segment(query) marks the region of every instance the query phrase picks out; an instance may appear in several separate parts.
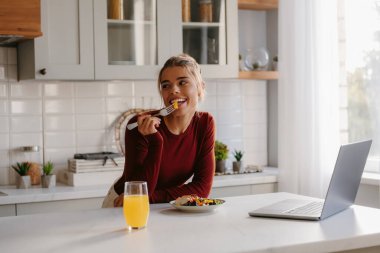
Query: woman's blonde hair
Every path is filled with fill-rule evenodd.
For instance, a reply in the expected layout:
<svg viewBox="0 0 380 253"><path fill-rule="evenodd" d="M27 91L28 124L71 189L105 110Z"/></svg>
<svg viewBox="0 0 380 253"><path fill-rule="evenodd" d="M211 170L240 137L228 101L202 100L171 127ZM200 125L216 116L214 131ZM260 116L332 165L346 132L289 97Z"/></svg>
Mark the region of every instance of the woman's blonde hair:
<svg viewBox="0 0 380 253"><path fill-rule="evenodd" d="M161 69L159 73L158 82L158 88L160 93L161 91L161 80L163 72L168 68L173 67L181 67L186 69L191 76L196 82L196 84L198 92L199 100L202 101L205 95L205 85L203 79L201 75L201 70L198 63L196 62L194 58L186 54L179 54L181 55L174 56L170 58L166 61L164 65Z"/></svg>

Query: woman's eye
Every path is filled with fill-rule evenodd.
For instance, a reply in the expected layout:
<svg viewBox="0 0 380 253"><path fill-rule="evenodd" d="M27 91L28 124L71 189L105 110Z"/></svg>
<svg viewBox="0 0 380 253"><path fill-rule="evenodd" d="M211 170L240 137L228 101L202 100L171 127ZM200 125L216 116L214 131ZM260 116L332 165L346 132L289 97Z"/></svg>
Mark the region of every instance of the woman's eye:
<svg viewBox="0 0 380 253"><path fill-rule="evenodd" d="M179 85L182 86L187 84L187 81L185 80L181 80L180 82L179 80Z"/></svg>
<svg viewBox="0 0 380 253"><path fill-rule="evenodd" d="M167 89L169 86L170 85L166 83L162 83L161 86L162 89Z"/></svg>

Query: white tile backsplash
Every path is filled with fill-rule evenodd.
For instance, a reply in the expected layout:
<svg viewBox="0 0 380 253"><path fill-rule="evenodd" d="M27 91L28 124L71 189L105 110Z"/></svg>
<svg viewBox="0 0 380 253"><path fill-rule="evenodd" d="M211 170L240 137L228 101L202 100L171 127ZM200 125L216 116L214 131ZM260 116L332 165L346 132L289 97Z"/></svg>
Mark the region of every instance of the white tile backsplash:
<svg viewBox="0 0 380 253"><path fill-rule="evenodd" d="M5 116L0 116L0 133L9 133L9 117Z"/></svg>
<svg viewBox="0 0 380 253"><path fill-rule="evenodd" d="M14 80L12 76L17 75L15 51L0 47L0 63L6 67L8 72L6 81L0 81L0 185L15 184L14 172L8 167L17 161L27 160L51 161L56 165L56 173L67 168L67 159L72 158L75 153L109 151L116 152L114 132L115 124L123 112L133 108L162 108L163 104L157 90L156 80L116 81L24 81L18 82ZM225 80L212 79L205 80L206 90L205 100L199 104L199 111L207 111L214 116L216 123L216 138L226 143L230 148L229 163L233 161L232 150L237 149L245 151L244 160L245 164L267 165L267 117L266 82L262 81L231 79ZM17 151L17 147L36 145L43 147L41 152L27 154ZM14 73L9 77L10 67L14 69Z"/></svg>
<svg viewBox="0 0 380 253"><path fill-rule="evenodd" d="M0 81L0 98L6 98L8 97L7 90L7 83L3 82Z"/></svg>
<svg viewBox="0 0 380 253"><path fill-rule="evenodd" d="M128 110L135 107L134 106L135 102L134 101L134 97L112 97L107 99L107 112L118 112L120 113Z"/></svg>
<svg viewBox="0 0 380 253"><path fill-rule="evenodd" d="M9 134L4 134L0 133L0 150L8 150L9 148Z"/></svg>
<svg viewBox="0 0 380 253"><path fill-rule="evenodd" d="M48 98L52 97L69 98L73 98L74 96L74 85L71 83L67 82L64 82L60 83L48 83L44 84L44 96Z"/></svg>
<svg viewBox="0 0 380 253"><path fill-rule="evenodd" d="M94 113L94 114L98 113L101 114L106 112L106 104L104 96L103 98L79 98L75 100L76 113L81 114Z"/></svg>
<svg viewBox="0 0 380 253"><path fill-rule="evenodd" d="M0 98L0 115L3 115L8 114L8 100L1 100Z"/></svg>
<svg viewBox="0 0 380 253"><path fill-rule="evenodd" d="M145 80L141 81L135 81L134 84L134 96L140 97L147 96L154 96L152 97L158 96L158 91L157 82L154 80Z"/></svg>
<svg viewBox="0 0 380 253"><path fill-rule="evenodd" d="M14 116L16 117L11 117L11 129L13 133L33 132L42 132L42 117L38 116Z"/></svg>
<svg viewBox="0 0 380 253"><path fill-rule="evenodd" d="M47 148L44 155L45 157L45 162L50 161L55 162L53 163L67 164L67 160L73 157L76 152L76 148Z"/></svg>
<svg viewBox="0 0 380 253"><path fill-rule="evenodd" d="M78 115L76 118L76 127L77 131L86 130L98 130L102 129L102 130L107 128L106 121L106 115L101 115L97 114L87 115L83 114L85 115Z"/></svg>
<svg viewBox="0 0 380 253"><path fill-rule="evenodd" d="M126 97L133 97L133 82L131 81L121 82L123 81L115 81L111 82L108 82L107 85L107 95L113 97L111 96L121 97L119 96Z"/></svg>
<svg viewBox="0 0 380 253"><path fill-rule="evenodd" d="M229 96L239 97L241 94L241 83L237 80L238 81L233 81L230 80L226 81L219 81L217 84L217 95L220 96L226 96L231 97Z"/></svg>
<svg viewBox="0 0 380 253"><path fill-rule="evenodd" d="M74 107L74 99L48 99L44 101L44 110L45 114L68 114L73 113L75 112Z"/></svg>
<svg viewBox="0 0 380 253"><path fill-rule="evenodd" d="M10 112L13 114L27 114L31 115L42 114L42 101L40 100L11 100L10 103Z"/></svg>
<svg viewBox="0 0 380 253"><path fill-rule="evenodd" d="M42 143L43 143L42 138L42 133L11 133L10 136L11 137L10 142L10 147L11 149L18 148L25 146L28 146L37 145L41 147L43 146Z"/></svg>
<svg viewBox="0 0 380 253"><path fill-rule="evenodd" d="M10 85L11 95L10 93L11 98L39 98L42 96L42 92L41 85L37 83L28 83L22 82L24 83L13 83Z"/></svg>
<svg viewBox="0 0 380 253"><path fill-rule="evenodd" d="M46 132L44 138L44 143L46 148L72 148L76 146L76 136L75 132L71 131L69 132Z"/></svg>
<svg viewBox="0 0 380 253"><path fill-rule="evenodd" d="M103 146L106 144L105 139L106 131L102 130L104 131L77 131L76 137L77 139L77 146L80 147Z"/></svg>
<svg viewBox="0 0 380 253"><path fill-rule="evenodd" d="M101 98L104 97L105 93L105 84L102 82L76 82L74 84L76 95L76 97L80 98L97 97Z"/></svg>
<svg viewBox="0 0 380 253"><path fill-rule="evenodd" d="M56 131L75 130L75 116L74 114L72 115L45 115L44 120L44 130L48 132Z"/></svg>

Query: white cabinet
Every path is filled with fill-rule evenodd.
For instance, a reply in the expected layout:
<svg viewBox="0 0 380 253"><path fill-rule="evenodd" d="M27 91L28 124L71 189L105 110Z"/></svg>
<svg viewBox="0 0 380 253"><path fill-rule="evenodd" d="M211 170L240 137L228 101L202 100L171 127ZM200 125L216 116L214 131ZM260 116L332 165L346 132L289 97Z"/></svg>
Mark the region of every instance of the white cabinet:
<svg viewBox="0 0 380 253"><path fill-rule="evenodd" d="M147 79L156 78L160 68L169 57L183 52L191 55L201 64L202 74L206 78L238 77L237 0L205 0L188 1L190 18L183 21L182 15L183 1L177 0L127 0L119 1L124 4L120 9L122 16L113 16L109 13L110 9L110 3L118 1L96 0L41 0L42 29L43 37L19 44L19 73L20 79L102 80L117 79ZM206 2L209 6L209 20L202 20L203 11L200 6Z"/></svg>
<svg viewBox="0 0 380 253"><path fill-rule="evenodd" d="M93 29L93 4L92 0L41 0L41 27L43 34L41 37L20 43L18 49L19 79L63 79L88 80L94 78Z"/></svg>
<svg viewBox="0 0 380 253"><path fill-rule="evenodd" d="M210 197L215 198L228 197L244 195L257 194L270 193L277 192L277 183L263 183L261 184L254 184L246 185L232 186L218 187L212 188L210 195Z"/></svg>

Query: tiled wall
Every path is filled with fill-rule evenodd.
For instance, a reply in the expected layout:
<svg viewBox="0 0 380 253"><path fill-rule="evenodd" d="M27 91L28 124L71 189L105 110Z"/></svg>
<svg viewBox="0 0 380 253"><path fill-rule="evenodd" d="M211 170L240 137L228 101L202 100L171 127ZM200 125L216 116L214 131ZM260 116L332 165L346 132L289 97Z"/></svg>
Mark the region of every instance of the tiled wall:
<svg viewBox="0 0 380 253"><path fill-rule="evenodd" d="M10 166L15 163L27 160L31 160L39 162L51 160L55 165L55 174L67 168L67 159L79 152L116 151L114 136L114 125L119 116L125 111L131 108L158 108L162 106L156 87L156 80L132 81L17 81L17 54L15 48L0 47L0 185L15 184L15 175ZM206 80L206 86L207 94L205 100L200 106L200 110L212 113L216 119L217 127L217 139L226 143L231 151L235 149L241 149L245 151L244 160L246 164L267 165L267 122L266 81L261 81L230 79ZM42 148L40 152L32 153L20 152L19 147L37 145ZM4 79L1 75L4 70Z"/></svg>

